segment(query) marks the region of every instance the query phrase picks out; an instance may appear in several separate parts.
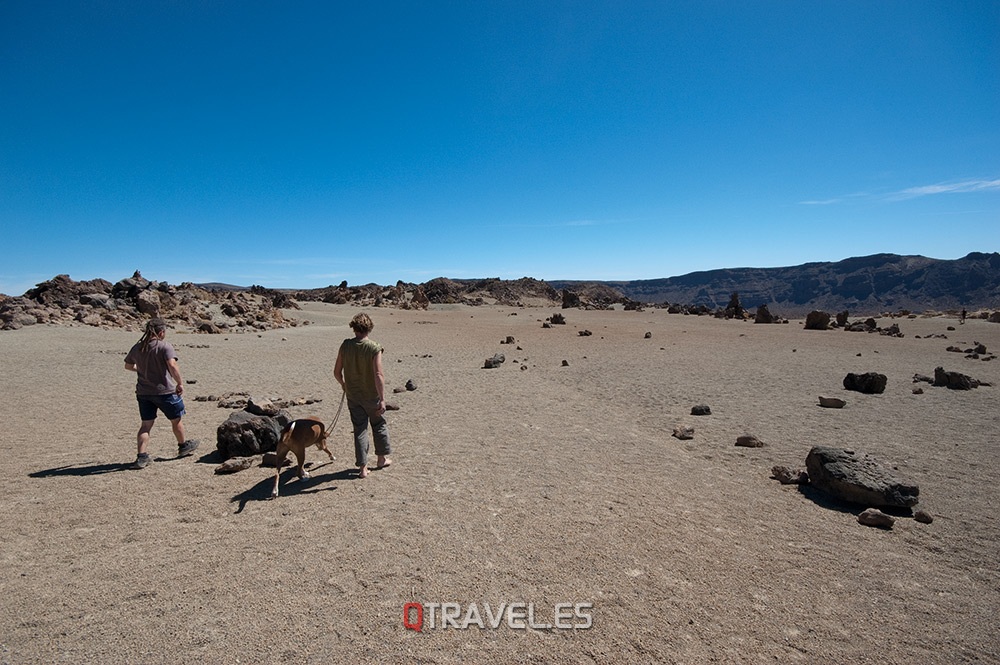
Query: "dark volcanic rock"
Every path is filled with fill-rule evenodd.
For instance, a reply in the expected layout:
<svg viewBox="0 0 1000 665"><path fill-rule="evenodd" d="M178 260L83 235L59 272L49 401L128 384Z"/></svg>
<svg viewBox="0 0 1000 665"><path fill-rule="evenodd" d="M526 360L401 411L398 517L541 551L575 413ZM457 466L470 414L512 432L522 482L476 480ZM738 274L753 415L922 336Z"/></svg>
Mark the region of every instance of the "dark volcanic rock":
<svg viewBox="0 0 1000 665"><path fill-rule="evenodd" d="M935 374L933 382L933 386L944 387L956 390L968 390L979 387L980 382L964 374L957 372L944 370L941 366L935 369Z"/></svg>
<svg viewBox="0 0 1000 665"><path fill-rule="evenodd" d="M491 369L500 367L505 361L505 355L497 353L492 357L485 360L483 368L487 369Z"/></svg>
<svg viewBox="0 0 1000 665"><path fill-rule="evenodd" d="M247 411L238 411L231 414L227 420L217 428L217 449L224 460L234 457L247 457L275 450L283 427L293 420L288 411L281 411L274 417L253 414Z"/></svg>
<svg viewBox="0 0 1000 665"><path fill-rule="evenodd" d="M757 310L754 320L755 323L760 324L770 324L778 322L780 318L773 316L766 305L760 305Z"/></svg>
<svg viewBox="0 0 1000 665"><path fill-rule="evenodd" d="M886 375L874 372L869 372L863 374L849 373L844 377L843 384L845 389L859 392L867 394L880 394L884 392L887 383L887 379Z"/></svg>
<svg viewBox="0 0 1000 665"><path fill-rule="evenodd" d="M823 311L814 310L809 313L806 318L804 327L808 330L825 330L829 328L830 320L830 314Z"/></svg>
<svg viewBox="0 0 1000 665"><path fill-rule="evenodd" d="M914 484L904 482L895 475L891 468L870 455L833 447L813 447L807 456L806 463L810 484L841 500L860 505L879 507L912 507L918 503L919 488Z"/></svg>

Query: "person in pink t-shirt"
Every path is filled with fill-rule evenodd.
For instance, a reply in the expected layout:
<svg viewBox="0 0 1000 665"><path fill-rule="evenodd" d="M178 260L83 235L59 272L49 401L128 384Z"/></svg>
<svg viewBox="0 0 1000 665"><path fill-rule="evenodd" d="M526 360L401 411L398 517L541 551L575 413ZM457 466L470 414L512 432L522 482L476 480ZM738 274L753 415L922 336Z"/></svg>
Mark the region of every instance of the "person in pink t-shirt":
<svg viewBox="0 0 1000 665"><path fill-rule="evenodd" d="M145 468L151 461L147 448L158 411L162 411L169 421L178 444L178 457L191 455L200 443L196 440L187 440L182 418L185 412L182 396L183 385L175 351L171 344L165 341L167 324L162 318L153 318L147 324L142 338L131 348L125 359L125 369L137 373L136 395L141 419L141 425L137 435L137 458L133 465L135 469Z"/></svg>

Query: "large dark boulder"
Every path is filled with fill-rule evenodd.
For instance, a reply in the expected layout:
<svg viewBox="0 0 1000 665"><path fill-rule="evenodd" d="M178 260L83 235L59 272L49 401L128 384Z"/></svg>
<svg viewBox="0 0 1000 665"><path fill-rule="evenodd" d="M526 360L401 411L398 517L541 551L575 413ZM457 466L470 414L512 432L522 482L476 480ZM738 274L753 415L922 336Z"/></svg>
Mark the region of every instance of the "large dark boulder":
<svg viewBox="0 0 1000 665"><path fill-rule="evenodd" d="M859 453L852 450L829 447L813 447L807 455L806 465L811 485L843 501L869 507L912 507L918 503L919 488L914 484L905 482L896 476L891 468L869 454Z"/></svg>
<svg viewBox="0 0 1000 665"><path fill-rule="evenodd" d="M582 300L578 294L567 289L562 290L562 309L577 308L582 306Z"/></svg>
<svg viewBox="0 0 1000 665"><path fill-rule="evenodd" d="M884 392L887 383L887 379L886 375L874 372L869 372L863 374L849 373L844 377L843 384L845 389L859 392L867 394L880 394Z"/></svg>
<svg viewBox="0 0 1000 665"><path fill-rule="evenodd" d="M830 320L830 314L823 311L814 310L809 313L806 318L804 328L810 330L825 330L829 328Z"/></svg>
<svg viewBox="0 0 1000 665"><path fill-rule="evenodd" d="M257 415L246 410L234 412L217 430L217 449L224 460L233 457L243 457L261 454L276 449L283 427L293 419L287 411L279 411L276 416Z"/></svg>
<svg viewBox="0 0 1000 665"><path fill-rule="evenodd" d="M980 382L964 374L957 372L944 370L943 367L936 367L935 372L933 386L944 387L955 390L968 390L979 387Z"/></svg>
<svg viewBox="0 0 1000 665"><path fill-rule="evenodd" d="M738 292L733 291L730 296L729 302L723 313L724 318L745 318L745 311L741 303Z"/></svg>
<svg viewBox="0 0 1000 665"><path fill-rule="evenodd" d="M778 317L772 315L766 305L760 305L757 310L755 315L754 322L758 324L770 324L778 322Z"/></svg>

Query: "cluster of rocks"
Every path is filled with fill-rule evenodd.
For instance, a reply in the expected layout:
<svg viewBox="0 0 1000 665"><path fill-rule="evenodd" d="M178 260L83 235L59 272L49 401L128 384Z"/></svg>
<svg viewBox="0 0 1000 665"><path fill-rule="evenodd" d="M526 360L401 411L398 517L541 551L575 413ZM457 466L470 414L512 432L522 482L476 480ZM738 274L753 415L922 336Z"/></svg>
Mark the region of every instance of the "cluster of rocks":
<svg viewBox="0 0 1000 665"><path fill-rule="evenodd" d="M759 305L753 314L742 305L738 292L734 292L730 294L730 299L725 307L714 309L702 304L672 304L668 302L652 305L660 309L666 309L668 313L699 316L712 316L716 318L749 321L759 324L775 324L782 323L787 324L788 320L772 313L766 304Z"/></svg>
<svg viewBox="0 0 1000 665"><path fill-rule="evenodd" d="M292 292L292 298L301 301L318 301L336 304L353 304L366 307L393 307L401 309L426 309L431 304L463 304L472 306L495 305L521 307L531 304L554 305L563 300L559 292L546 282L527 277L516 280L502 280L498 278L467 280L458 280L441 277L419 284L398 281L394 286L382 286L373 283L359 286L349 286L345 280L340 285Z"/></svg>
<svg viewBox="0 0 1000 665"><path fill-rule="evenodd" d="M996 358L995 354L988 352L986 345L975 341L973 347L963 349L962 347L952 345L947 347L945 351L965 354L965 358L970 359L986 361L992 360Z"/></svg>
<svg viewBox="0 0 1000 665"><path fill-rule="evenodd" d="M896 518L882 510L893 512L907 511L919 522L931 523L932 517L924 510L912 510L919 500L919 487L898 477L893 468L869 454L859 453L854 450L815 445L809 452L805 460L805 468L792 468L785 466L772 466L771 476L782 484L809 485L836 500L866 508L858 514L858 523L888 529L893 527ZM754 434L745 434L737 437L735 446L754 448L764 447L765 443ZM672 436L682 440L693 439L694 427L679 425L674 427ZM696 405L692 410L692 415L711 415L711 409L706 405ZM830 405L840 409L844 404L842 400L835 400L839 403Z"/></svg>
<svg viewBox="0 0 1000 665"><path fill-rule="evenodd" d="M542 324L542 328L551 328L552 325L566 325L566 320L564 315L560 313L555 313L545 319Z"/></svg>
<svg viewBox="0 0 1000 665"><path fill-rule="evenodd" d="M373 283L350 287L343 281L340 285L308 290L293 291L291 297L299 301L314 301L335 304L353 304L364 307L394 307L400 309L426 310L432 301L427 291L434 289L436 283L430 282L425 286L399 281L393 286L381 286ZM469 302L465 304L484 304L481 302Z"/></svg>
<svg viewBox="0 0 1000 665"><path fill-rule="evenodd" d="M400 393L413 391L417 390L417 385L412 379L408 379L403 387L397 387L393 389L393 393ZM387 405L387 409L393 410L388 404Z"/></svg>
<svg viewBox="0 0 1000 665"><path fill-rule="evenodd" d="M856 332L877 333L881 335L900 338L904 337L898 325L894 323L884 329L878 326L876 320L872 318L869 318L864 321L860 321L846 324L843 329L848 332Z"/></svg>
<svg viewBox="0 0 1000 665"><path fill-rule="evenodd" d="M562 309L607 310L618 304L623 304L625 311L643 311L645 304L629 299L616 290L606 285L598 284L585 285L582 290L572 291L566 288L561 291Z"/></svg>
<svg viewBox="0 0 1000 665"><path fill-rule="evenodd" d="M783 484L809 485L836 500L857 506L866 506L856 517L860 524L888 529L892 528L896 520L894 516L883 511L898 513L906 510L918 522L929 523L934 520L925 510L912 510L919 503L919 487L914 483L906 481L897 476L893 468L871 455L850 449L821 446L811 448L805 460L806 469L794 469L784 466L773 466L772 477Z"/></svg>
<svg viewBox="0 0 1000 665"><path fill-rule="evenodd" d="M915 374L913 378L914 383L926 382L936 387L944 387L955 390L968 390L982 386L990 387L991 383L974 379L962 373L953 371L947 371L942 367L936 367L933 378L922 374Z"/></svg>
<svg viewBox="0 0 1000 665"><path fill-rule="evenodd" d="M35 324L82 325L110 328L140 329L151 317L161 317L173 325L190 327L193 331L209 333L257 331L298 325L297 321L285 318L280 308L298 308L295 304L282 295L257 292L212 291L187 282L176 286L146 279L137 271L133 275L114 284L102 279L74 281L67 275L61 275L40 284L19 297L4 297L0 303L0 330L14 330Z"/></svg>
<svg viewBox="0 0 1000 665"><path fill-rule="evenodd" d="M827 312L819 310L813 310L806 316L804 328L808 330L825 330L835 328L839 328L849 332L856 332L877 333L881 335L900 338L905 337L896 322L885 328L879 327L876 319L870 317L862 321L850 322L849 317L849 312L845 310L838 313L833 317Z"/></svg>
<svg viewBox="0 0 1000 665"><path fill-rule="evenodd" d="M296 406L309 405L322 402L321 398L299 398L293 399L271 398L254 399L248 392L228 392L221 395L200 395L194 397L194 401L203 402L217 402L218 408L239 409L244 409L256 415L266 415L273 416L281 410Z"/></svg>

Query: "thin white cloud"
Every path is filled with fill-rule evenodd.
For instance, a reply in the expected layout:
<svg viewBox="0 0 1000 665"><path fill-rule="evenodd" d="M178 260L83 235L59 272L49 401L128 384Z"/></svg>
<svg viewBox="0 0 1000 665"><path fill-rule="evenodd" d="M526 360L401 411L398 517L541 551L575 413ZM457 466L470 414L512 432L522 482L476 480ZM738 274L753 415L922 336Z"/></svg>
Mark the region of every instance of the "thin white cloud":
<svg viewBox="0 0 1000 665"><path fill-rule="evenodd" d="M591 227L615 225L632 223L638 220L633 219L609 219L605 220L591 219L577 219L564 221L535 223L529 222L515 222L499 224L500 228L556 228L579 227Z"/></svg>
<svg viewBox="0 0 1000 665"><path fill-rule="evenodd" d="M833 205L846 202L852 200L869 198L872 195L868 192L862 192L856 192L836 197L825 199L813 199L801 201L800 200L799 205L807 205L820 206Z"/></svg>
<svg viewBox="0 0 1000 665"><path fill-rule="evenodd" d="M830 198L832 199L814 200L807 200L798 202L801 205L817 205L815 206L831 205L843 202L846 199L842 198Z"/></svg>
<svg viewBox="0 0 1000 665"><path fill-rule="evenodd" d="M904 189L890 196L895 199L905 199L938 194L975 192L995 190L1000 190L1000 179L993 180L969 180L958 182L937 184Z"/></svg>
<svg viewBox="0 0 1000 665"><path fill-rule="evenodd" d="M982 192L991 191L1000 191L1000 179L989 180L979 179L912 187L886 194L859 193L824 199L814 199L799 201L799 205L823 206L839 204L854 199L878 199L892 201L906 200L926 196L941 194Z"/></svg>

